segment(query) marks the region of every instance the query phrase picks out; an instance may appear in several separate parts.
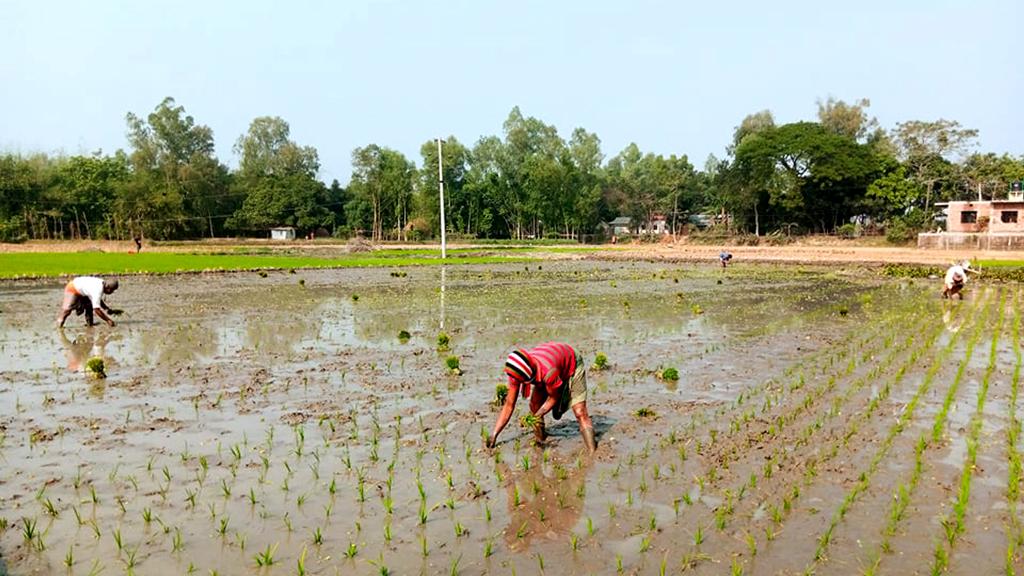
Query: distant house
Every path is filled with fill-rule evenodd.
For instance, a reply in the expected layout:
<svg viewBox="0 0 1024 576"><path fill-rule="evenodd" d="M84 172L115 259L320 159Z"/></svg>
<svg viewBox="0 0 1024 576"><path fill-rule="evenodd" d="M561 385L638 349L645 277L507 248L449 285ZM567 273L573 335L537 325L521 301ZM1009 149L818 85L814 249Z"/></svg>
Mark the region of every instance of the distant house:
<svg viewBox="0 0 1024 576"><path fill-rule="evenodd" d="M670 230L668 225L666 216L661 214L654 214L649 222L641 224L639 230L640 234L668 234Z"/></svg>
<svg viewBox="0 0 1024 576"><path fill-rule="evenodd" d="M291 227L277 227L270 229L270 236L272 240L294 240L296 236L295 228Z"/></svg>
<svg viewBox="0 0 1024 576"><path fill-rule="evenodd" d="M631 234L631 225L632 221L630 217L626 216L619 216L607 224L613 236L626 235Z"/></svg>
<svg viewBox="0 0 1024 576"><path fill-rule="evenodd" d="M1015 190L1010 192L1006 200L953 201L946 203L937 203L936 206L944 207L946 232L923 233L918 235L918 246L922 248L965 249L1024 249L1024 193Z"/></svg>

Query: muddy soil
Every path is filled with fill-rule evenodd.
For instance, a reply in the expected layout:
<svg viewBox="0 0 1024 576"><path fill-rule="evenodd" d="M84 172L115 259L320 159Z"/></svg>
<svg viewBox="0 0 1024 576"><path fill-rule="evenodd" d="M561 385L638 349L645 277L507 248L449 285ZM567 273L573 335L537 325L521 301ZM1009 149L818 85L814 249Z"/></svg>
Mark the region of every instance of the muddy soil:
<svg viewBox="0 0 1024 576"><path fill-rule="evenodd" d="M126 311L115 328L87 328L74 316L62 332L52 326L62 292L59 281L4 283L0 295L0 574L384 574L661 574L891 574L1020 572L1019 324L1020 295L1016 286L971 284L964 302L941 302L935 282L888 281L860 269L588 261L547 261L543 264L285 272L129 278L109 302ZM589 409L599 433L597 454L585 454L572 414L548 423L551 438L541 447L514 421L490 451L482 443L497 414L493 401L504 358L512 348L555 339L570 342L592 363L598 351L608 355L609 368L588 370ZM104 358L107 379L87 376L84 364L93 355ZM678 382L659 378L669 366L679 371ZM462 374L453 374L445 364L457 355ZM447 350L437 350L441 331L451 338Z"/></svg>

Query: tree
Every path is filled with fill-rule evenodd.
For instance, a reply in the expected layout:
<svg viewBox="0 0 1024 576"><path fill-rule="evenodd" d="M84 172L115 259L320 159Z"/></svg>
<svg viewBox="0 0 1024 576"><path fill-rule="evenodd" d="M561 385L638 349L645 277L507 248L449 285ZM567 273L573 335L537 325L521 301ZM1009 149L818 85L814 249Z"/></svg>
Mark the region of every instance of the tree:
<svg viewBox="0 0 1024 576"><path fill-rule="evenodd" d="M305 174L314 178L319 171L320 165L317 150L310 146L300 146L290 139L290 125L279 117L257 117L252 121L246 134L239 137L234 147L234 152L240 156L239 177L247 178L277 175Z"/></svg>
<svg viewBox="0 0 1024 576"><path fill-rule="evenodd" d="M247 132L237 139L234 149L240 156L239 170L232 188L236 196L244 197L244 202L227 224L234 229L260 231L269 227L286 225L308 230L331 227L335 222L331 208L340 209L340 205L331 205L342 200L332 198L325 186L316 179L319 163L317 150L309 146L301 146L290 139L290 128L287 122L278 117L258 117L252 121Z"/></svg>
<svg viewBox="0 0 1024 576"><path fill-rule="evenodd" d="M473 234L475 225L479 225L482 207L478 199L466 192L466 174L469 166L470 152L455 136L447 136L442 146L442 166L444 173L446 220L447 227L465 234ZM428 219L433 232L439 232L440 228L437 140L428 140L421 145L420 152L423 161L418 180L420 213Z"/></svg>
<svg viewBox="0 0 1024 576"><path fill-rule="evenodd" d="M764 130L757 134L744 138L735 153L736 176L748 193L767 195L769 204L779 212L776 216L783 216L827 232L856 213L865 195L867 185L875 179L880 171L879 159L868 146L860 144L847 137L833 134L817 123L798 122Z"/></svg>
<svg viewBox="0 0 1024 576"><path fill-rule="evenodd" d="M353 173L350 188L354 201L368 206L371 217L371 233L374 241L384 240L384 228L395 228L398 235L403 233L405 224L408 220L415 167L399 152L373 144L355 149L352 154ZM357 214L353 212L347 213L352 216Z"/></svg>
<svg viewBox="0 0 1024 576"><path fill-rule="evenodd" d="M132 149L129 159L133 175L131 186L125 189L125 197L118 200L118 214L130 229L144 231L147 235L161 237L193 235L200 231L205 220L213 236L213 210L217 203L210 201L226 194L227 171L214 156L213 132L209 127L199 124L168 96L144 120L129 111L126 117L128 128L128 139Z"/></svg>
<svg viewBox="0 0 1024 576"><path fill-rule="evenodd" d="M879 129L879 124L876 118L868 116L866 110L870 105L870 100L864 98L849 104L841 100L837 100L831 96L825 101L817 100L819 123L830 133L861 142L866 142L869 136Z"/></svg>
<svg viewBox="0 0 1024 576"><path fill-rule="evenodd" d="M937 183L954 184L949 181L951 172L948 168L951 157L963 156L972 147L978 134L977 130L963 128L958 122L940 119L934 122L916 121L909 121L898 124L892 134L899 157L906 165L909 176L926 189L925 212L929 211L932 191Z"/></svg>

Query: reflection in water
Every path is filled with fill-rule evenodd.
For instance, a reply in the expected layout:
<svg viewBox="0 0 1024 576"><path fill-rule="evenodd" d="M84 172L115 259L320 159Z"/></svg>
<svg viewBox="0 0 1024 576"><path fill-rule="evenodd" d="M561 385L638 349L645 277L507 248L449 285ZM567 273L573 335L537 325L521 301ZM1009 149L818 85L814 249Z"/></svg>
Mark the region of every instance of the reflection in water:
<svg viewBox="0 0 1024 576"><path fill-rule="evenodd" d="M943 301L944 311L942 317L946 330L952 333L956 333L961 330L964 322L964 315L959 313L959 309L963 305L959 302L955 303L951 301Z"/></svg>
<svg viewBox="0 0 1024 576"><path fill-rule="evenodd" d="M500 464L499 469L504 480L510 519L504 534L506 542L510 548L517 549L527 548L536 536L553 541L565 537L579 521L584 505L587 466L579 468L574 463L564 462L554 456L544 465L540 452L524 456L534 460L526 471L521 468L511 469L505 464Z"/></svg>
<svg viewBox="0 0 1024 576"><path fill-rule="evenodd" d="M446 307L445 304L446 280L446 266L442 265L441 267L440 296L440 331L444 332L445 326Z"/></svg>
<svg viewBox="0 0 1024 576"><path fill-rule="evenodd" d="M193 363L203 358L208 358L216 351L219 338L216 325L208 323L190 323L175 326L169 330L161 328L149 330L142 330L138 335L138 341L141 349L149 362L161 365L173 365L187 363Z"/></svg>
<svg viewBox="0 0 1024 576"><path fill-rule="evenodd" d="M73 340L69 339L63 329L57 330L64 348L68 371L76 372L82 370L87 360L94 356L102 357L108 366L112 364L112 360L106 352L106 347L109 342L120 338L119 333L88 327L83 333L77 336Z"/></svg>

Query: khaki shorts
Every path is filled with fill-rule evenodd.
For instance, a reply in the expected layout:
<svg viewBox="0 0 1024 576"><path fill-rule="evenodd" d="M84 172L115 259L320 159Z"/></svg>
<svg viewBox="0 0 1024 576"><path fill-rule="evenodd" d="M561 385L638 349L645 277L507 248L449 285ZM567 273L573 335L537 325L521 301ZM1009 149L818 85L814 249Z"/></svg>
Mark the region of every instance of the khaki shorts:
<svg viewBox="0 0 1024 576"><path fill-rule="evenodd" d="M557 421L571 407L586 401L587 397L586 376L586 369L583 359L577 351L576 356L576 369L574 373L567 383L563 383L561 390L561 395L558 402L553 410L553 416Z"/></svg>

